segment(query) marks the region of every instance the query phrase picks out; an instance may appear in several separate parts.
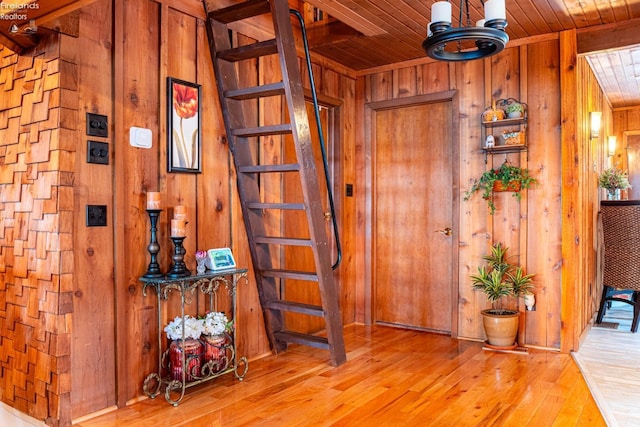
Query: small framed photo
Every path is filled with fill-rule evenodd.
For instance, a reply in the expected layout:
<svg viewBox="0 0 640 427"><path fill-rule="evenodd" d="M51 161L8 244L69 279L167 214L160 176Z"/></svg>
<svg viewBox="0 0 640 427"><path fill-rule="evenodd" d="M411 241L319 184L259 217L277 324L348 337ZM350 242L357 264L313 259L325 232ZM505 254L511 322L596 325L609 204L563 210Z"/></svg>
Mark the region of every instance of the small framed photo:
<svg viewBox="0 0 640 427"><path fill-rule="evenodd" d="M236 268L236 264L231 251L229 248L219 248L217 249L209 249L207 252L207 257L205 263L207 269L215 271L226 270L232 269Z"/></svg>
<svg viewBox="0 0 640 427"><path fill-rule="evenodd" d="M168 77L167 82L168 125L167 129L168 145L167 152L168 172L201 173L201 107L200 103L201 95L200 85Z"/></svg>

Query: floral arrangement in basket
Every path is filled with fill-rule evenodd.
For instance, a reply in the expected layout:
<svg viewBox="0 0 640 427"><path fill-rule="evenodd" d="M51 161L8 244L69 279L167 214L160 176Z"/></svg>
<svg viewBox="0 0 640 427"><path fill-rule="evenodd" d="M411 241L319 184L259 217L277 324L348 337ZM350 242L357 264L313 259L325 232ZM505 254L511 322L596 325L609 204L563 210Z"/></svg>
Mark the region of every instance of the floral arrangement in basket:
<svg viewBox="0 0 640 427"><path fill-rule="evenodd" d="M628 179L628 175L626 171L623 171L614 167L610 167L612 168L605 169L599 177L598 181L600 187L609 190L618 190L616 189L624 190L632 187L631 186Z"/></svg>

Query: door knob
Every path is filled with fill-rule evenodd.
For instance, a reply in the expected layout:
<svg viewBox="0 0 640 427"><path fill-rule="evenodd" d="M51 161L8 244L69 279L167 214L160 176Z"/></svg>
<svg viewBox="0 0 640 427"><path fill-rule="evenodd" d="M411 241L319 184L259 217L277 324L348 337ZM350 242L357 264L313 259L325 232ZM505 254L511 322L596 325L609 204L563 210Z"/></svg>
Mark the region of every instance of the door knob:
<svg viewBox="0 0 640 427"><path fill-rule="evenodd" d="M452 229L449 227L444 228L446 229L440 230L436 230L435 232L441 233L446 236L448 236L452 235Z"/></svg>
<svg viewBox="0 0 640 427"><path fill-rule="evenodd" d="M332 219L332 215L331 212L324 212L324 218L326 221L330 221Z"/></svg>

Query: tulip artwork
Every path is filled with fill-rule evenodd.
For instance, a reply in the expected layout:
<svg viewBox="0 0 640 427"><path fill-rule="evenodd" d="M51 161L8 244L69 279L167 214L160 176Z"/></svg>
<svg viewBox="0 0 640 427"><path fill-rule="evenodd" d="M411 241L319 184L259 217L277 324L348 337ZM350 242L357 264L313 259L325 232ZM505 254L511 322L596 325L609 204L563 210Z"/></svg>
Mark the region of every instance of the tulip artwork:
<svg viewBox="0 0 640 427"><path fill-rule="evenodd" d="M169 107L168 118L169 122L168 133L168 172L192 172L197 173L201 172L200 145L200 86L195 84L168 77L168 101Z"/></svg>

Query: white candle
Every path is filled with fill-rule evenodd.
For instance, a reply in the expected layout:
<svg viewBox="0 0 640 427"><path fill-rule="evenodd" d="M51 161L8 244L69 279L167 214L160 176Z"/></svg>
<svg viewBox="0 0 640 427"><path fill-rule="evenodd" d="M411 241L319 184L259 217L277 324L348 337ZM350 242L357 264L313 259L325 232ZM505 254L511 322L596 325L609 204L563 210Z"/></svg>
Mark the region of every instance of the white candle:
<svg viewBox="0 0 640 427"><path fill-rule="evenodd" d="M185 237L186 235L186 221L183 219L172 219L171 222L171 228L170 233L171 237Z"/></svg>
<svg viewBox="0 0 640 427"><path fill-rule="evenodd" d="M451 23L451 9L452 11L451 4L447 1L439 1L432 4L431 15L431 22L446 22Z"/></svg>
<svg viewBox="0 0 640 427"><path fill-rule="evenodd" d="M160 193L158 192L147 192L147 209L160 209Z"/></svg>
<svg viewBox="0 0 640 427"><path fill-rule="evenodd" d="M505 0L487 0L484 5L485 19L489 21L497 19L506 19L506 15Z"/></svg>
<svg viewBox="0 0 640 427"><path fill-rule="evenodd" d="M175 206L174 211L174 219L182 219L182 220L186 219L186 207L181 205L177 205L179 206Z"/></svg>

